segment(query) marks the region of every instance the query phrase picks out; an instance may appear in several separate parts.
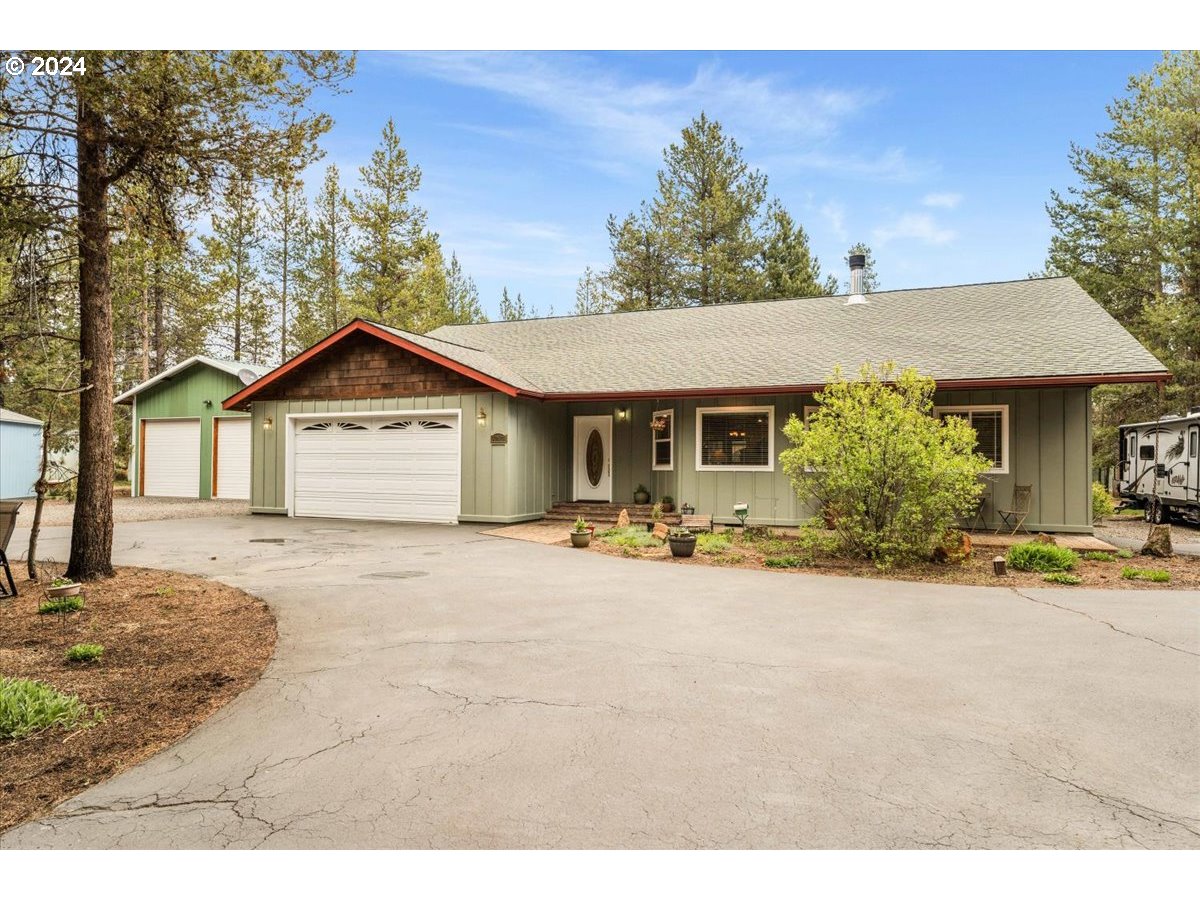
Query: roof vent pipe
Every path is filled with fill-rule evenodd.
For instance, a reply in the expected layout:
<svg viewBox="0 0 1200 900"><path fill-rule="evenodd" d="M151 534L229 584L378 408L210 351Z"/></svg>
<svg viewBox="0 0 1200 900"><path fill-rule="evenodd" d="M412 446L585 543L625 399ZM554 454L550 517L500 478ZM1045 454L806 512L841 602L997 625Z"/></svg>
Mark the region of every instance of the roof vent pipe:
<svg viewBox="0 0 1200 900"><path fill-rule="evenodd" d="M850 295L846 301L846 305L868 304L863 292L863 283L865 264L865 254L851 254L848 259L850 270Z"/></svg>

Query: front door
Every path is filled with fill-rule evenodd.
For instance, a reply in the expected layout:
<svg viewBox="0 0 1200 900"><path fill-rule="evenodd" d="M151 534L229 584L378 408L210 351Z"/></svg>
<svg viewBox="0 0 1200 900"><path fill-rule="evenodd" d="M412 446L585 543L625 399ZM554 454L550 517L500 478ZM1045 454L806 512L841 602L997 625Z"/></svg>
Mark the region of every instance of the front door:
<svg viewBox="0 0 1200 900"><path fill-rule="evenodd" d="M612 417L608 416L578 416L574 418L574 483L576 500L612 501L611 483Z"/></svg>

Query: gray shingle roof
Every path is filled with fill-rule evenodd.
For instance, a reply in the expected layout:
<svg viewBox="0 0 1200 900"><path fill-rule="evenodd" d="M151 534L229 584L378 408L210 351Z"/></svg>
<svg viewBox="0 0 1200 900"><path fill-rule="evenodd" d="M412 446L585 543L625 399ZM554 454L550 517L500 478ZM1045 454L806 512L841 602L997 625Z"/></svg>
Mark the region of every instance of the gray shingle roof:
<svg viewBox="0 0 1200 900"><path fill-rule="evenodd" d="M847 305L845 296L810 298L675 309L441 327L422 338L399 331L405 337L519 388L553 394L704 390L825 384L836 364L853 373L862 363L892 360L943 381L992 380L1068 376L1102 376L1167 372L1165 367L1069 277L874 293L866 304Z"/></svg>
<svg viewBox="0 0 1200 900"><path fill-rule="evenodd" d="M241 370L248 370L260 377L271 371L275 367L234 360L223 360L201 355L196 355L185 360L136 385L114 398L114 403L124 403L131 402L134 396L161 382L170 378L196 364L203 364L231 375L238 375Z"/></svg>

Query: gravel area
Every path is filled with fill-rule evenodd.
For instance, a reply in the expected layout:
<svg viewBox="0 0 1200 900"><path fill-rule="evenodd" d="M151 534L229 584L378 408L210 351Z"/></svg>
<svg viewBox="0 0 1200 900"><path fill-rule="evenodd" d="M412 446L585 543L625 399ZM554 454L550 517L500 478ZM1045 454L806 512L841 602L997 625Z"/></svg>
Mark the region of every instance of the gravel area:
<svg viewBox="0 0 1200 900"><path fill-rule="evenodd" d="M1095 526L1095 535L1117 546L1137 550L1143 545L1148 534L1149 526L1141 518L1123 517L1112 517ZM1173 549L1179 554L1200 556L1200 528L1173 520L1171 524Z"/></svg>
<svg viewBox="0 0 1200 900"><path fill-rule="evenodd" d="M249 501L233 500L201 500L197 499L144 497L137 498L115 497L113 503L115 522L130 522L249 514ZM71 525L74 513L74 503L61 500L47 500L43 509L42 526L47 527ZM32 524L34 501L30 500L22 505L18 517L18 527L28 528Z"/></svg>

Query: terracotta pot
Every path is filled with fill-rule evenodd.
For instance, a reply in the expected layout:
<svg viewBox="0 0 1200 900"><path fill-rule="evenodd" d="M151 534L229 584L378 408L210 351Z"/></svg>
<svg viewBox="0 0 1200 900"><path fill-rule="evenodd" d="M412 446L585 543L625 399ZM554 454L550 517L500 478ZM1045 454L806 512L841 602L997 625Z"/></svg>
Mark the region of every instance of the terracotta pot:
<svg viewBox="0 0 1200 900"><path fill-rule="evenodd" d="M670 513L674 511L674 503L662 503L662 511L665 513Z"/></svg>
<svg viewBox="0 0 1200 900"><path fill-rule="evenodd" d="M696 545L696 536L694 534L685 536L669 536L668 541L671 551L673 557L677 557L684 558L693 556Z"/></svg>
<svg viewBox="0 0 1200 900"><path fill-rule="evenodd" d="M55 587L50 587L46 589L47 596L51 598L57 598L73 596L77 596L81 590L81 584L77 583Z"/></svg>
<svg viewBox="0 0 1200 900"><path fill-rule="evenodd" d="M584 548L588 547L592 536L592 531L574 532L573 530L570 534L571 544L577 548Z"/></svg>

